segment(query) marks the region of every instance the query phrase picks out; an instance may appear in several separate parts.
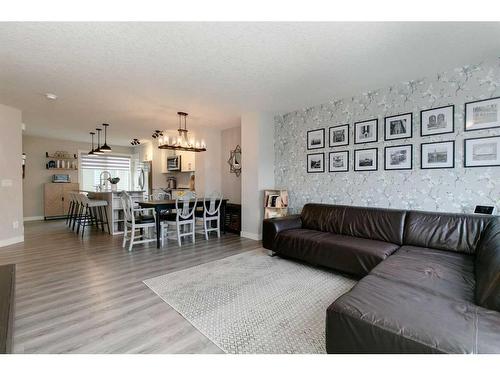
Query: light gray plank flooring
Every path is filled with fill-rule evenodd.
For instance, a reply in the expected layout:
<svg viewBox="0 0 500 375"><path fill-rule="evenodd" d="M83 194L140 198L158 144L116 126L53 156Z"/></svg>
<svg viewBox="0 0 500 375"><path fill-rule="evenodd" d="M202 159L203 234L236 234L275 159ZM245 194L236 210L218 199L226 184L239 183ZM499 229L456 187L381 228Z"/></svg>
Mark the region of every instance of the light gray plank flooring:
<svg viewBox="0 0 500 375"><path fill-rule="evenodd" d="M14 353L221 353L220 349L204 336L179 314L143 284L143 280L258 248L262 243L230 234L222 235L220 239L213 236L207 241L199 235L195 245L188 243L179 248L174 240L164 248L156 250L155 243L135 246L131 253L121 247L121 236L111 236L94 230L86 234L83 239L69 230L62 221L25 223L25 243L0 248L0 264L16 263L16 294L14 336Z"/></svg>

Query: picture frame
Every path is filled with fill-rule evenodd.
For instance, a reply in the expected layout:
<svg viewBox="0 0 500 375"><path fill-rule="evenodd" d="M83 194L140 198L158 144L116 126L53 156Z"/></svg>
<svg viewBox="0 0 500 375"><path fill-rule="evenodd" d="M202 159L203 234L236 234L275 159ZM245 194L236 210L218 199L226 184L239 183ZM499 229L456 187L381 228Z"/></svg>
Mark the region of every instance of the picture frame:
<svg viewBox="0 0 500 375"><path fill-rule="evenodd" d="M378 119L370 119L372 120L367 120L359 122L354 122L354 143L359 144L377 142L378 140Z"/></svg>
<svg viewBox="0 0 500 375"><path fill-rule="evenodd" d="M343 125L339 125L330 127L329 130L329 147L332 147L345 146L349 145L349 124L345 124Z"/></svg>
<svg viewBox="0 0 500 375"><path fill-rule="evenodd" d="M369 148L365 149L358 149L354 150L354 171L374 171L378 170L378 148Z"/></svg>
<svg viewBox="0 0 500 375"><path fill-rule="evenodd" d="M413 113L399 114L401 115L389 116L384 118L384 140L387 141L401 139L412 138L413 134Z"/></svg>
<svg viewBox="0 0 500 375"><path fill-rule="evenodd" d="M424 110L420 111L420 136L428 136L441 134L454 133L455 129L454 124L455 105L448 105L446 106L438 107Z"/></svg>
<svg viewBox="0 0 500 375"><path fill-rule="evenodd" d="M436 142L422 143L420 147L420 169L440 169L455 168L455 140L449 141L440 141Z"/></svg>
<svg viewBox="0 0 500 375"><path fill-rule="evenodd" d="M464 139L464 167L485 167L500 166L500 136L488 136L484 137Z"/></svg>
<svg viewBox="0 0 500 375"><path fill-rule="evenodd" d="M346 151L342 151L330 152L329 155L329 172L348 172L349 170L349 152L347 149Z"/></svg>
<svg viewBox="0 0 500 375"><path fill-rule="evenodd" d="M322 129L318 129L307 131L307 150L311 150L324 148L325 146L325 130L324 128Z"/></svg>
<svg viewBox="0 0 500 375"><path fill-rule="evenodd" d="M325 168L324 163L325 162L324 153L314 153L312 154L307 154L307 173L323 173L325 172Z"/></svg>
<svg viewBox="0 0 500 375"><path fill-rule="evenodd" d="M384 149L384 170L413 170L413 144L404 144L406 145L390 146L386 146Z"/></svg>
<svg viewBox="0 0 500 375"><path fill-rule="evenodd" d="M500 128L500 97L486 99L473 101L465 103L464 132L495 128Z"/></svg>

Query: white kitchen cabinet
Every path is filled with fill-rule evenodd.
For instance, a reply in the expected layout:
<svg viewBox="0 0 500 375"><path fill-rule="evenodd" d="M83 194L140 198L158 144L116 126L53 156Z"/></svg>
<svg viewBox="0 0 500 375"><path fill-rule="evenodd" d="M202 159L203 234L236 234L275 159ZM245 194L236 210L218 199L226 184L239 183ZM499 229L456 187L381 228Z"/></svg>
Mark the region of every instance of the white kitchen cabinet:
<svg viewBox="0 0 500 375"><path fill-rule="evenodd" d="M184 152L180 152L177 154L181 155L181 172L194 172L195 170L195 153L193 152L186 151Z"/></svg>

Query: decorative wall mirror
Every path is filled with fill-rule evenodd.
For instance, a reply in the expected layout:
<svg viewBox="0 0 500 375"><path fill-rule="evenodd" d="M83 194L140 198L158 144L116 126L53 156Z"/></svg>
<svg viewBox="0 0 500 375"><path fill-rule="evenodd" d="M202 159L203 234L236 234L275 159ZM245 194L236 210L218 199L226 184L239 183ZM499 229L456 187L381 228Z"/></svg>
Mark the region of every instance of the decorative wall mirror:
<svg viewBox="0 0 500 375"><path fill-rule="evenodd" d="M237 145L235 149L230 151L230 158L228 159L228 163L230 167L230 173L235 173L237 177L239 177L241 173L241 149L239 145Z"/></svg>

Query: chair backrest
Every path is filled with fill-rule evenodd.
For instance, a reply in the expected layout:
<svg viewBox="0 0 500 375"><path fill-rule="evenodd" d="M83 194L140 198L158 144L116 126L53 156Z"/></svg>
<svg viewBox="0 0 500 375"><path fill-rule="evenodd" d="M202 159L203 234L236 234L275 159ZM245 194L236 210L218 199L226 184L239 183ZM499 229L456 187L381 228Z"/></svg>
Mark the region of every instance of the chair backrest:
<svg viewBox="0 0 500 375"><path fill-rule="evenodd" d="M178 196L175 203L177 215L177 220L181 219L185 220L190 218L194 216L194 212L196 208L197 204L197 198L195 193L191 192L185 192L182 196Z"/></svg>
<svg viewBox="0 0 500 375"><path fill-rule="evenodd" d="M204 215L209 216L215 216L219 212L222 201L222 197L223 199L222 193L218 192L213 192L208 196L210 197L204 197L203 206L204 204ZM207 205L208 202L208 207Z"/></svg>
<svg viewBox="0 0 500 375"><path fill-rule="evenodd" d="M89 203L90 199L88 197L86 193L80 192L76 194L76 197L79 203L85 205L87 205Z"/></svg>
<svg viewBox="0 0 500 375"><path fill-rule="evenodd" d="M133 212L133 204L132 199L128 193L124 191L122 191L120 197L121 202L122 204L122 208L124 213L125 221L128 222L128 221L134 223L135 221L134 215Z"/></svg>

